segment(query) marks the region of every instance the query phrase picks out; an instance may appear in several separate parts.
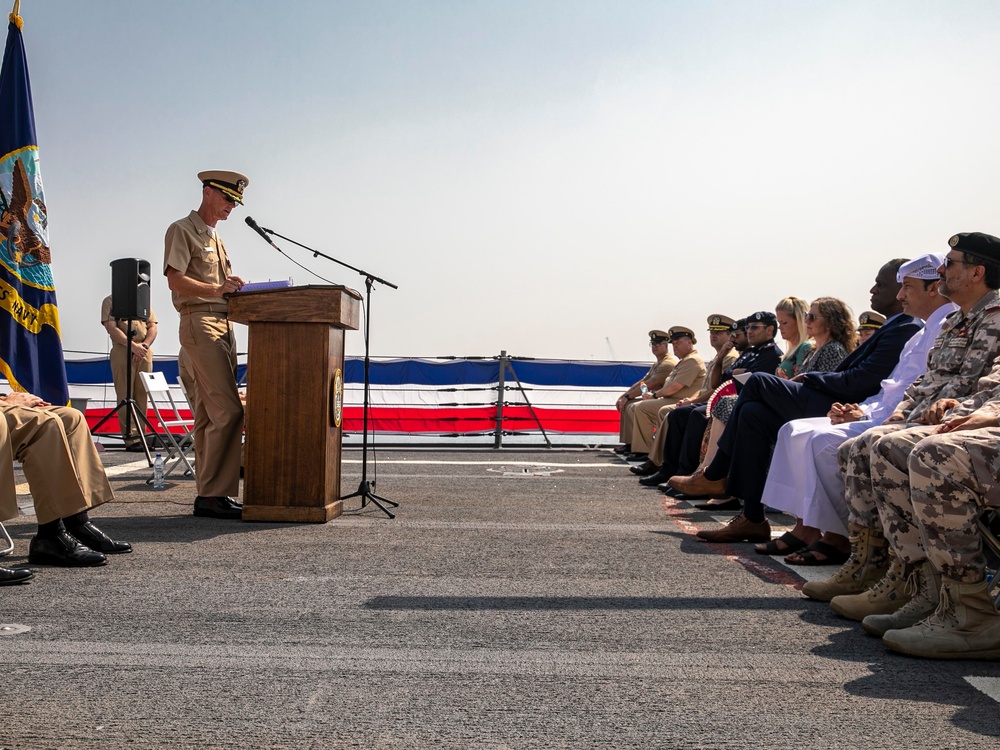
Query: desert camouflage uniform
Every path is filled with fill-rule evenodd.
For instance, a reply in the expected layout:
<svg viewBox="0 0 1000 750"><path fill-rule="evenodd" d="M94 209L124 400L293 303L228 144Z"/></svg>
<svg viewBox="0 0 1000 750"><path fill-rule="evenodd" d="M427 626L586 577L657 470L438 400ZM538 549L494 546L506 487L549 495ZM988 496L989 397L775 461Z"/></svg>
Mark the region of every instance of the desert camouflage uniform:
<svg viewBox="0 0 1000 750"><path fill-rule="evenodd" d="M976 583L984 579L986 563L982 549L982 539L975 520L985 506L1000 507L1000 428L985 428L932 436L920 442L909 456L909 465L913 519L931 565L945 577L965 583Z"/></svg>
<svg viewBox="0 0 1000 750"><path fill-rule="evenodd" d="M872 473L872 493L882 527L893 548L904 563L918 564L927 558L926 539L922 537L914 513L914 502L912 498L912 455L920 445L931 445L939 441L942 445L959 444L968 436L979 431L963 431L935 436L936 426L917 426L900 431L885 433L872 444L870 456ZM1000 363L977 383L977 393L948 412L948 418L966 416L974 411L996 419L1000 414Z"/></svg>
<svg viewBox="0 0 1000 750"><path fill-rule="evenodd" d="M871 528L880 526L875 494L884 493L883 499L898 495L901 503L908 504L908 476L906 460L910 448L933 431L933 427L921 426L926 411L939 399L964 399L977 392L987 391L1000 382L992 372L994 363L1000 353L1000 293L992 289L974 304L966 317L959 310L949 316L928 355L928 370L908 388L896 411L904 414L904 421L884 424L843 443L838 450L838 460L844 472L846 497L850 522ZM907 431L895 443L889 442L881 449L879 466L874 466L872 449L876 441L889 439L889 434ZM898 471L891 471L890 465L898 467ZM955 416L958 407L948 415Z"/></svg>

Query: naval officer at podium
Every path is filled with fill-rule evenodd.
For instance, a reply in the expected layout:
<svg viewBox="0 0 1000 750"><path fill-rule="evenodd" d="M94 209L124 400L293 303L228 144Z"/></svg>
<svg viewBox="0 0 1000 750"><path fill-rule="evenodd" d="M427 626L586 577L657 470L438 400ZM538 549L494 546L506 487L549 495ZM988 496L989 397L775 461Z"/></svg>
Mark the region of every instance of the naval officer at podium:
<svg viewBox="0 0 1000 750"><path fill-rule="evenodd" d="M215 170L198 173L202 186L202 200L198 209L170 225L165 236L164 271L175 307L180 315L179 340L189 359L198 391L194 420L197 495L193 515L237 519L243 514L239 499L240 457L244 414L236 383L237 354L236 341L227 313L227 301L223 295L238 291L245 283L234 275L225 247L216 229L217 223L227 219L237 203L243 204L243 192L249 181L245 175L228 171Z"/></svg>

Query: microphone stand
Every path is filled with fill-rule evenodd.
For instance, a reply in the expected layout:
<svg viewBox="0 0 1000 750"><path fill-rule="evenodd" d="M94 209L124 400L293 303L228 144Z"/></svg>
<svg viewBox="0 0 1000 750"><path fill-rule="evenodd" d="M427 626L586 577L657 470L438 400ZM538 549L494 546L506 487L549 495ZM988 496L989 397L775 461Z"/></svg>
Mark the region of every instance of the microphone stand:
<svg viewBox="0 0 1000 750"><path fill-rule="evenodd" d="M343 500L360 497L362 509L370 502L376 506L392 520L395 516L386 506L398 507L399 503L374 493L375 481L369 482L367 475L369 409L370 405L370 334L371 294L374 281L394 289L398 289L397 285L305 245L266 227L259 227L263 233L279 237L312 253L314 258L321 257L338 264L365 277L366 294L365 299L364 342L365 348L364 363L363 410L363 439L362 474L358 489L354 492L341 498ZM247 224L256 230L248 216ZM279 248L268 238L269 243L281 252Z"/></svg>
<svg viewBox="0 0 1000 750"><path fill-rule="evenodd" d="M155 429L144 414L140 414L137 403L133 397L132 358L131 343L136 334L132 327L134 318L129 317L127 321L126 344L126 381L125 398L117 404L115 408L102 418L93 428L92 433L96 434L102 426L120 411L124 409L125 423L123 438L131 433L131 426L133 418L139 433L141 443L149 465L152 466L153 461L149 447L146 441L146 427L153 436L155 441L159 441Z"/></svg>

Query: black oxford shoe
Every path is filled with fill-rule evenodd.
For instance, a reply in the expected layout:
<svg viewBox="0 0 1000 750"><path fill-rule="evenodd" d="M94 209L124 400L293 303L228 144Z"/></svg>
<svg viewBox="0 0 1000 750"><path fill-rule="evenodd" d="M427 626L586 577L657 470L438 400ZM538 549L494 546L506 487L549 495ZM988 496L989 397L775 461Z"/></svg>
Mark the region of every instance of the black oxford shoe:
<svg viewBox="0 0 1000 750"><path fill-rule="evenodd" d="M658 470L657 472L650 474L639 479L639 483L644 486L651 487L658 487L661 483L665 483L669 477Z"/></svg>
<svg viewBox="0 0 1000 750"><path fill-rule="evenodd" d="M695 504L694 507L699 510L718 511L738 511L742 508L740 501L734 498L730 498L720 502L711 502L711 501Z"/></svg>
<svg viewBox="0 0 1000 750"><path fill-rule="evenodd" d="M53 565L65 567L91 567L105 565L108 560L103 553L95 551L87 547L66 531L62 531L52 537L40 537L36 536L30 541L28 559L30 563L37 564Z"/></svg>
<svg viewBox="0 0 1000 750"><path fill-rule="evenodd" d="M26 583L34 576L34 572L29 569L9 569L0 567L0 586L15 585Z"/></svg>
<svg viewBox="0 0 1000 750"><path fill-rule="evenodd" d="M197 496L194 505L194 516L227 519L240 519L242 515L242 503L232 498L221 496Z"/></svg>
<svg viewBox="0 0 1000 750"><path fill-rule="evenodd" d="M630 472L638 476L647 476L657 472L660 468L647 459L641 464L629 467Z"/></svg>
<svg viewBox="0 0 1000 750"><path fill-rule="evenodd" d="M132 552L132 546L126 542L113 540L89 521L81 525L71 526L67 525L67 529L72 536L91 549L107 554L120 554Z"/></svg>

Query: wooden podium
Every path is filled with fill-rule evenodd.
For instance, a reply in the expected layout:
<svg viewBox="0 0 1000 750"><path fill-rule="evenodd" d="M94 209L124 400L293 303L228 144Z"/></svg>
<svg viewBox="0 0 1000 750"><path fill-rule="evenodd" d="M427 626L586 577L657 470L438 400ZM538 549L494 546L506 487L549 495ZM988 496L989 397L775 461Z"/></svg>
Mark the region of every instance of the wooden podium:
<svg viewBox="0 0 1000 750"><path fill-rule="evenodd" d="M229 319L249 326L245 474L242 518L247 521L325 522L341 514L341 437L340 418L343 402L344 329L358 329L361 295L341 286L301 286L227 296Z"/></svg>

